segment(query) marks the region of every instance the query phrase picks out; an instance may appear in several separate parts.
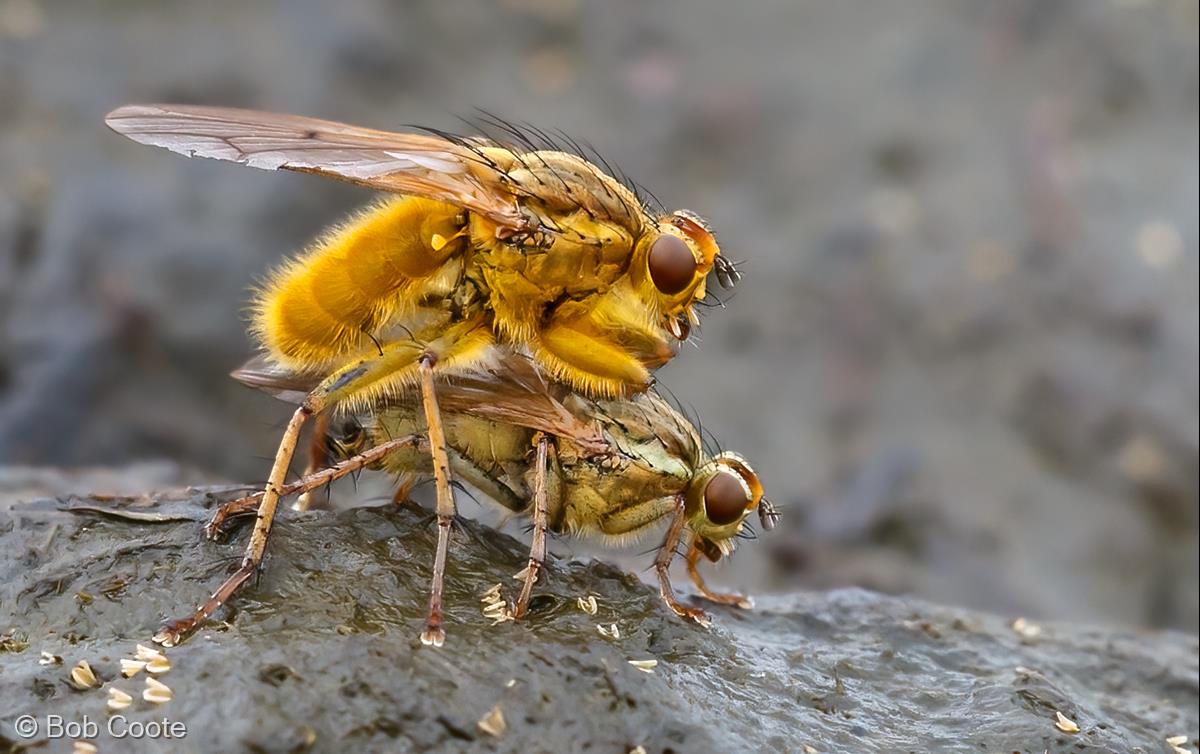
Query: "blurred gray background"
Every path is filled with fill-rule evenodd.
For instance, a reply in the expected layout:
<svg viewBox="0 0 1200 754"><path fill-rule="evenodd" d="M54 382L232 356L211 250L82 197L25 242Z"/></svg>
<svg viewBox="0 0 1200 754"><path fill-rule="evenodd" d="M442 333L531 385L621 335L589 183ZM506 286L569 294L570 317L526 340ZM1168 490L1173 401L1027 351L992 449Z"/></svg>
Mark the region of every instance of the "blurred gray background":
<svg viewBox="0 0 1200 754"><path fill-rule="evenodd" d="M669 205L691 208L712 220L727 255L744 261L745 278L726 308L706 318L699 349L688 348L660 377L728 447L749 456L786 516L784 526L742 548L716 580L760 591L856 584L1011 614L1197 630L1198 564L1197 5L1195 0L718 2L535 0L408 2L97 2L0 0L0 464L83 467L170 458L191 472L152 472L154 484L213 477L252 482L264 477L288 408L233 384L225 375L251 353L242 315L251 281L371 195L321 179L191 160L124 141L102 126L105 112L127 102L166 101L237 105L317 115L385 129L415 123L454 129L476 106L586 139ZM119 489L148 482L112 473L79 484ZM9 485L35 484L37 473L9 471Z"/></svg>

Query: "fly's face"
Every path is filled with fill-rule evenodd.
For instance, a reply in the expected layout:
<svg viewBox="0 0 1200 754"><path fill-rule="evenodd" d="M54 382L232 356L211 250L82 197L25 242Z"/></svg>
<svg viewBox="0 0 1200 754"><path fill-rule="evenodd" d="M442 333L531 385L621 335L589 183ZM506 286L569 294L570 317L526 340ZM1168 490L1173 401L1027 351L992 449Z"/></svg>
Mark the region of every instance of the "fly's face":
<svg viewBox="0 0 1200 754"><path fill-rule="evenodd" d="M686 493L688 528L694 533L694 541L708 559L715 562L732 551L734 538L741 532L750 513L757 510L764 529L773 528L777 515L771 503L763 498L763 488L758 476L745 459L736 453L724 452L704 464L693 477Z"/></svg>
<svg viewBox="0 0 1200 754"><path fill-rule="evenodd" d="M693 305L706 297L706 278L718 262L720 252L715 237L704 220L688 210L679 210L660 219L640 240L632 260L631 279L650 305L651 310L659 312L660 319L657 324L679 341L686 340L693 325L699 323ZM733 284L724 274L734 275L731 265L721 261L721 270L726 272L720 276L722 284Z"/></svg>

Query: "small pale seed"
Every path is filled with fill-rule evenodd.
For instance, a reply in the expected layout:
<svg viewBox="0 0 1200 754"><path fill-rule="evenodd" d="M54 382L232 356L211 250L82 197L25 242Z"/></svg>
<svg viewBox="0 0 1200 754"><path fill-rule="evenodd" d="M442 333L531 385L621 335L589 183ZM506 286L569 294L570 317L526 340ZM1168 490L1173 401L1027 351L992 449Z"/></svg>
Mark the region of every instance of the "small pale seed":
<svg viewBox="0 0 1200 754"><path fill-rule="evenodd" d="M132 677L146 668L147 663L143 661L126 659L124 658L120 660L121 674L127 678Z"/></svg>
<svg viewBox="0 0 1200 754"><path fill-rule="evenodd" d="M137 660L148 662L153 659L166 657L163 653L156 649L151 648L141 644L137 644L136 649L135 656Z"/></svg>
<svg viewBox="0 0 1200 754"><path fill-rule="evenodd" d="M62 657L42 650L39 661L39 664L44 666L51 665L60 665L63 661Z"/></svg>
<svg viewBox="0 0 1200 754"><path fill-rule="evenodd" d="M116 712L124 709L130 706L134 700L131 695L116 687L109 687L107 705L108 710Z"/></svg>
<svg viewBox="0 0 1200 754"><path fill-rule="evenodd" d="M152 677L146 677L146 686L142 695L144 700L156 704L162 704L170 701L173 697L173 692L169 687Z"/></svg>
<svg viewBox="0 0 1200 754"><path fill-rule="evenodd" d="M93 670L88 662L85 660L80 662L72 668L69 678L70 682L76 689L85 690L98 686L99 682Z"/></svg>
<svg viewBox="0 0 1200 754"><path fill-rule="evenodd" d="M72 754L96 754L98 750L95 745L88 741L78 740L73 742Z"/></svg>
<svg viewBox="0 0 1200 754"><path fill-rule="evenodd" d="M502 711L499 704L490 710L484 717L479 720L477 724L480 730L487 734L497 738L503 735L507 728L506 722Z"/></svg>
<svg viewBox="0 0 1200 754"><path fill-rule="evenodd" d="M1072 734L1080 732L1080 728L1077 723L1064 715L1061 711L1056 711L1056 721L1055 726L1063 732Z"/></svg>
<svg viewBox="0 0 1200 754"><path fill-rule="evenodd" d="M616 640L620 640L620 632L616 623L613 623L608 626L601 624L597 624L596 628L601 635Z"/></svg>
<svg viewBox="0 0 1200 754"><path fill-rule="evenodd" d="M150 673L156 675L160 675L168 672L171 668L169 660L164 656L151 660L145 664L145 669Z"/></svg>
<svg viewBox="0 0 1200 754"><path fill-rule="evenodd" d="M1188 741L1188 735L1178 735L1176 736L1172 736L1165 739L1166 743L1172 746L1180 746Z"/></svg>
<svg viewBox="0 0 1200 754"><path fill-rule="evenodd" d="M496 619L509 613L509 611L507 603L501 601L484 606L482 612L485 617Z"/></svg>
<svg viewBox="0 0 1200 754"><path fill-rule="evenodd" d="M1034 639L1042 633L1041 626L1022 617L1019 617L1012 622L1011 627L1014 631L1026 639Z"/></svg>
<svg viewBox="0 0 1200 754"><path fill-rule="evenodd" d="M638 670L647 673L652 673L658 664L658 660L654 659L648 659L646 660L629 660L628 663Z"/></svg>

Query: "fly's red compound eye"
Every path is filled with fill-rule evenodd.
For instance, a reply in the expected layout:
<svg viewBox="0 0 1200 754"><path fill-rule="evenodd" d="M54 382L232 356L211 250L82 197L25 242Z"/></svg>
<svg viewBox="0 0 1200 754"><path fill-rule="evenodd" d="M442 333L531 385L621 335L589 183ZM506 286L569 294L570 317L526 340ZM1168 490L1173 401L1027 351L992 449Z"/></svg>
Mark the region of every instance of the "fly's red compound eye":
<svg viewBox="0 0 1200 754"><path fill-rule="evenodd" d="M694 281L697 265L694 255L686 243L679 237L670 233L663 233L651 246L648 258L649 274L656 288L664 294L673 295L684 290Z"/></svg>
<svg viewBox="0 0 1200 754"><path fill-rule="evenodd" d="M726 471L721 471L714 475L707 485L704 492L704 503L706 515L711 522L718 525L730 524L738 520L744 513L752 500L746 485L737 475Z"/></svg>

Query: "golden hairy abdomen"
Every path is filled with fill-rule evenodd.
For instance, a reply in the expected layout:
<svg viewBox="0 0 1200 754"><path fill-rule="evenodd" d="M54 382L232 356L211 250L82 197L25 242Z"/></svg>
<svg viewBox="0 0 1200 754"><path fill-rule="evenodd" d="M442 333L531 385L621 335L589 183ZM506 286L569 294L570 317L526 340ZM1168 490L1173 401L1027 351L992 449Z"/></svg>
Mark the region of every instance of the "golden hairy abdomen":
<svg viewBox="0 0 1200 754"><path fill-rule="evenodd" d="M263 348L280 363L291 368L318 369L371 345L369 334L410 309L447 259L464 248L465 240L453 237L462 228L461 210L453 205L415 197L399 197L376 204L329 233L303 254L276 270L258 293L254 306L252 330ZM434 238L449 239L435 251Z"/></svg>

